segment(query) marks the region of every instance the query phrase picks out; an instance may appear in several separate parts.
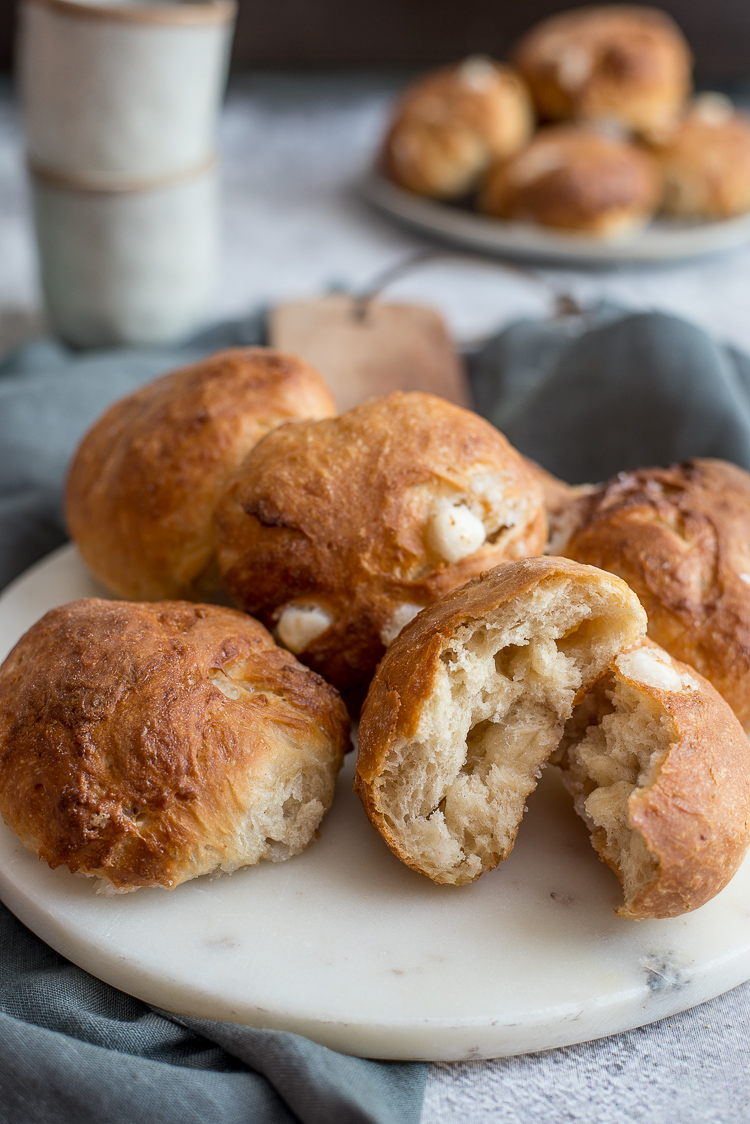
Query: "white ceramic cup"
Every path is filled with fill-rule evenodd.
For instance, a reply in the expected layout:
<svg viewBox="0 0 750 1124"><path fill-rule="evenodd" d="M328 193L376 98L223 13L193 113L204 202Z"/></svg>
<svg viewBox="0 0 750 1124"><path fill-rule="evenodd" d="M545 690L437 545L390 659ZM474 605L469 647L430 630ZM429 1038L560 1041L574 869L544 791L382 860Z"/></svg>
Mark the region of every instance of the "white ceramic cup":
<svg viewBox="0 0 750 1124"><path fill-rule="evenodd" d="M18 56L22 106L31 168L71 179L71 183L123 189L142 186L198 168L216 148L216 122L224 86L236 7L235 0L24 0L21 6Z"/></svg>
<svg viewBox="0 0 750 1124"><path fill-rule="evenodd" d="M216 280L218 233L217 164L213 161L197 174L156 187L131 192L74 190L50 177L32 174L35 221L41 280L50 325L66 342L82 347L159 344L179 339L206 322Z"/></svg>

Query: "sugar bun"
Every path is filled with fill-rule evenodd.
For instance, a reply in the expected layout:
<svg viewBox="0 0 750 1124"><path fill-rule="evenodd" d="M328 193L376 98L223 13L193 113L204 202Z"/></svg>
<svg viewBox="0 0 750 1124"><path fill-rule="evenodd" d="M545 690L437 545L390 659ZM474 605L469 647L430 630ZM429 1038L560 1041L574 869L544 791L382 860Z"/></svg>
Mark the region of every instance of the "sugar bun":
<svg viewBox="0 0 750 1124"><path fill-rule="evenodd" d="M586 127L576 126L556 126L541 129L527 146L512 158L498 163L488 172L479 196L479 209L494 217L524 221L568 231L603 237L618 236L640 225L652 216L659 200L660 184L652 159L634 145Z"/></svg>
<svg viewBox="0 0 750 1124"><path fill-rule="evenodd" d="M734 216L750 210L750 121L745 114L734 111L729 100L718 94L705 94L698 98L678 126L653 143L652 148L663 178L662 210L667 214L690 218L719 219Z"/></svg>
<svg viewBox="0 0 750 1124"><path fill-rule="evenodd" d="M490 163L515 153L528 139L533 129L533 110L525 86L513 70L482 56L473 56L460 63L426 75L409 87L398 105L384 147L383 162L386 173L399 184L417 193L440 198L456 198L472 190Z"/></svg>
<svg viewBox="0 0 750 1124"><path fill-rule="evenodd" d="M616 912L620 917L641 919L678 916L702 906L726 885L742 862L750 840L750 745L737 719L716 690L691 667L676 660L648 639L614 657L607 674L575 711L566 728L561 761L564 780L592 834L592 842L600 857L615 871L623 887L625 901Z"/></svg>
<svg viewBox="0 0 750 1124"><path fill-rule="evenodd" d="M562 13L537 24L519 43L513 60L529 87L541 118L552 121L576 119L613 121L638 132L648 133L664 127L678 116L691 87L691 53L677 25L664 12L643 6L608 5L579 8Z"/></svg>
<svg viewBox="0 0 750 1124"><path fill-rule="evenodd" d="M92 573L117 596L146 599L171 598L201 599L213 595L217 588L212 523L214 506L228 479L253 446L268 430L293 417L328 417L336 413L333 399L320 374L302 360L263 348L231 349L155 380L111 406L84 437L74 457L67 484L66 513L69 530Z"/></svg>
<svg viewBox="0 0 750 1124"><path fill-rule="evenodd" d="M489 423L470 412L429 394L400 392L368 402L332 420L288 424L270 433L248 456L217 508L216 531L219 565L225 586L239 605L260 618L298 656L346 694L352 705L359 706L380 657L407 621L442 594L498 562L541 552L547 537L541 490L522 458Z"/></svg>
<svg viewBox="0 0 750 1124"><path fill-rule="evenodd" d="M348 719L337 692L275 644L261 624L234 610L182 602L135 603L85 599L50 611L23 636L0 668L0 812L8 826L47 863L100 878L109 890L123 892L149 886L172 887L203 874L226 872L264 860L278 861L299 852L309 843L332 800L336 775L348 744Z"/></svg>
<svg viewBox="0 0 750 1124"><path fill-rule="evenodd" d="M547 759L556 748L575 703L592 687L618 652L645 633L646 617L631 589L610 574L558 558L531 558L499 566L423 611L398 637L379 665L362 712L355 788L373 825L400 860L436 882L458 885L471 882L509 855L529 796Z"/></svg>

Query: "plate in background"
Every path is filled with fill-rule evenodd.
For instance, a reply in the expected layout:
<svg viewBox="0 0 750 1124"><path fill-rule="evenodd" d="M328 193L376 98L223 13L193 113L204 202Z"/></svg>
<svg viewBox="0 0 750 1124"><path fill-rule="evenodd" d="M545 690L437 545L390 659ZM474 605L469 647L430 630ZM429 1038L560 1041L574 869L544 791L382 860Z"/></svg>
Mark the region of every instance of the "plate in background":
<svg viewBox="0 0 750 1124"><path fill-rule="evenodd" d="M622 238L605 240L560 232L540 227L490 218L456 205L447 204L409 192L373 170L361 183L360 190L366 200L382 212L414 229L458 246L488 254L560 265L614 266L623 265L668 264L739 248L750 240L750 213L729 219L711 222L693 222L658 219Z"/></svg>
<svg viewBox="0 0 750 1124"><path fill-rule="evenodd" d="M379 1058L449 1060L503 1056L576 1043L642 1025L698 1004L750 978L750 859L717 898L690 916L662 921L624 921L612 914L621 897L615 878L596 856L554 768L548 769L532 798L515 849L507 861L466 887L438 886L401 864L373 831L351 789L353 761L350 755L319 838L301 855L280 864L264 863L215 880L203 876L171 891L154 888L112 897L96 894L92 881L43 864L0 821L0 896L19 919L64 956L101 979L152 1004L178 1013L293 1031L346 1053ZM64 547L23 575L0 596L0 660L30 625L50 607L82 596L103 595L72 547Z"/></svg>

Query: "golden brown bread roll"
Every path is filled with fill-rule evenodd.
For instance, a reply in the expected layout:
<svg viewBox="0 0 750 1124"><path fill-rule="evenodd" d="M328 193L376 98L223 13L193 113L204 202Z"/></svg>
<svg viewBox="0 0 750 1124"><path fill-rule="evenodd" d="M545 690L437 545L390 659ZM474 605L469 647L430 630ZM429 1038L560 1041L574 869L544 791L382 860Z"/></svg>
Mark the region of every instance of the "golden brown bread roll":
<svg viewBox="0 0 750 1124"><path fill-rule="evenodd" d="M750 730L750 475L739 467L717 460L699 459L666 468L654 468L622 473L573 503L567 542L559 544L560 552L574 559L603 568L622 577L637 594L648 614L648 635L672 655L697 669L725 697L746 730Z"/></svg>
<svg viewBox="0 0 750 1124"><path fill-rule="evenodd" d="M615 657L606 676L576 710L566 728L562 761L564 782L574 796L577 810L592 831L592 842L600 857L617 873L626 900L616 913L627 918L675 917L704 905L727 884L741 863L750 841L750 744L734 714L714 688L691 667L673 659L652 641L644 640Z"/></svg>
<svg viewBox="0 0 750 1124"><path fill-rule="evenodd" d="M456 65L428 74L408 88L397 107L384 147L383 164L388 177L416 193L439 198L456 198L472 190L487 167L495 160L511 155L527 141L533 131L533 111L526 87L513 70L482 56L473 56Z"/></svg>
<svg viewBox="0 0 750 1124"><path fill-rule="evenodd" d="M132 603L85 599L51 610L24 635L0 668L0 811L7 825L47 863L101 878L118 892L156 885L170 888L205 873L229 872L264 859L278 861L299 852L309 843L332 799L336 775L348 744L348 720L337 692L276 645L258 622L234 610L182 602Z"/></svg>
<svg viewBox="0 0 750 1124"><path fill-rule="evenodd" d="M653 161L647 153L624 141L581 126L557 126L541 129L526 148L513 157L494 166L487 175L478 199L480 210L494 217L530 222L563 230L604 237L621 235L647 221L653 214L659 201L661 186Z"/></svg>
<svg viewBox="0 0 750 1124"><path fill-rule="evenodd" d="M151 600L167 597L198 599L214 594L216 583L212 521L215 504L227 481L252 447L268 430L291 418L332 416L335 412L334 400L320 375L303 360L261 348L231 349L155 380L111 406L84 437L73 460L67 485L66 516L70 532L92 573L118 596Z"/></svg>
<svg viewBox="0 0 750 1124"><path fill-rule="evenodd" d="M532 558L501 566L442 598L406 627L379 665L361 715L355 788L373 825L400 859L436 882L460 885L471 881L509 856L528 798L549 755L556 749L575 702L598 680L614 656L645 633L646 617L634 594L623 582L603 572L558 558Z"/></svg>
<svg viewBox="0 0 750 1124"><path fill-rule="evenodd" d="M344 692L352 705L359 706L382 652L409 619L442 594L498 562L541 552L547 536L541 489L522 459L495 428L478 416L431 395L399 392L368 402L332 420L288 424L269 434L249 455L217 508L216 532L219 565L225 586L240 606L258 616L299 657Z"/></svg>
<svg viewBox="0 0 750 1124"><path fill-rule="evenodd" d="M664 13L653 8L618 5L579 8L559 14L536 25L521 41L514 54L514 62L528 85L540 116L548 120L608 120L643 133L662 128L677 117L691 88L691 53L677 25Z"/></svg>
<svg viewBox="0 0 750 1124"><path fill-rule="evenodd" d="M699 97L677 128L652 145L664 182L662 209L666 214L692 218L726 218L750 210L750 120L742 113L734 112L730 103L719 94Z"/></svg>

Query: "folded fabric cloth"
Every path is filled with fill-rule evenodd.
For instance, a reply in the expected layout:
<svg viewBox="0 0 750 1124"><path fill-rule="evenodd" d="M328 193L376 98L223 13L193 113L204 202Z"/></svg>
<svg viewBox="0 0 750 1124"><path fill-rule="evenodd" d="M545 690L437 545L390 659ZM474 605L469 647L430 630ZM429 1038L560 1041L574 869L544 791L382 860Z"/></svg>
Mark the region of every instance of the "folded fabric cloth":
<svg viewBox="0 0 750 1124"><path fill-rule="evenodd" d="M153 1121L157 1123L280 1124L297 1120L314 1124L418 1124L428 1067L349 1058L292 1034L167 1015L100 982L54 953L0 905L0 1120L23 1124ZM750 468L750 360L679 319L656 313L631 315L604 306L585 317L513 324L469 358L469 370L476 406L524 452L571 483L604 479L618 470L698 456L720 456ZM220 326L176 350L75 354L47 341L23 347L0 364L0 587L66 539L61 500L67 463L81 435L109 403L161 372L222 347L263 342L265 318L260 314L245 321ZM721 1038L701 1048L721 1052ZM547 1056L564 1061L564 1050Z"/></svg>
<svg viewBox="0 0 750 1124"><path fill-rule="evenodd" d="M569 483L599 482L623 470L677 462L694 456L723 458L750 469L750 357L721 344L696 326L670 315L655 312L632 314L605 304L586 316L549 322L519 321L499 334L470 359L470 376L475 408L494 423L518 449Z"/></svg>
<svg viewBox="0 0 750 1124"><path fill-rule="evenodd" d="M293 1034L167 1015L99 981L65 960L20 924L4 906L0 905L0 1119L5 1124L131 1124L137 1120L157 1124L310 1124L418 1124L427 1066L377 1062L345 1056Z"/></svg>

